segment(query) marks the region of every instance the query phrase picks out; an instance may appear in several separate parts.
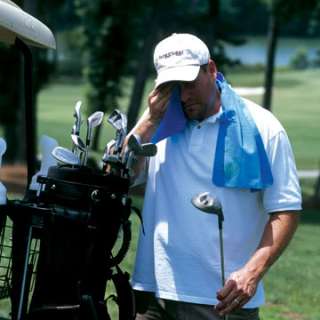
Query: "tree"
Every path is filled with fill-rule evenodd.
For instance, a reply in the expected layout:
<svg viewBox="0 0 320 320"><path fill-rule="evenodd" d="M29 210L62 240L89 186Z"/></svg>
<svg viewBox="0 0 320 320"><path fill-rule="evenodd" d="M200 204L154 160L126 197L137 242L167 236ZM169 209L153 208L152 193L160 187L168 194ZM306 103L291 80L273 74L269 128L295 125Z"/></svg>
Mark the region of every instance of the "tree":
<svg viewBox="0 0 320 320"><path fill-rule="evenodd" d="M230 62L225 56L221 39L229 42L238 43L240 42L229 35L230 25L226 26L223 19L219 20L220 12L220 0L211 0L206 2L197 0L192 1L182 0L155 0L151 2L144 0L137 2L133 5L130 0L122 1L107 1L97 0L89 2L84 0L75 0L78 15L81 19L83 34L85 39L84 48L87 58L87 65L85 69L85 74L89 83L88 100L91 112L96 111L96 107L105 111L115 108L117 100L120 96L123 77L130 75L135 79L128 109L128 126L130 130L138 116L146 81L150 71L153 47L162 38L174 32L194 32L208 43L215 59L220 66ZM96 131L93 146L96 150L98 143L98 131Z"/></svg>
<svg viewBox="0 0 320 320"><path fill-rule="evenodd" d="M82 30L84 38L84 49L87 59L87 65L85 69L85 75L89 84L89 89L87 93L88 104L90 113L98 110L105 111L105 112L115 108L117 99L121 94L121 85L127 60L128 48L130 42L131 30L130 23L131 21L130 16L134 8L133 2L128 0L120 1L108 1L98 0L90 2L86 0L75 0L76 10L82 24ZM99 128L96 129L92 147L96 150L98 146Z"/></svg>
<svg viewBox="0 0 320 320"><path fill-rule="evenodd" d="M271 110L272 100L273 77L274 73L274 67L276 50L279 33L280 29L282 25L287 23L291 18L295 16L299 16L308 11L315 9L317 5L318 0L311 0L307 1L293 0L289 1L283 0L268 0L263 2L268 3L270 10L269 21L267 55L266 67L265 72L265 84L264 82L265 91L262 104L265 109Z"/></svg>

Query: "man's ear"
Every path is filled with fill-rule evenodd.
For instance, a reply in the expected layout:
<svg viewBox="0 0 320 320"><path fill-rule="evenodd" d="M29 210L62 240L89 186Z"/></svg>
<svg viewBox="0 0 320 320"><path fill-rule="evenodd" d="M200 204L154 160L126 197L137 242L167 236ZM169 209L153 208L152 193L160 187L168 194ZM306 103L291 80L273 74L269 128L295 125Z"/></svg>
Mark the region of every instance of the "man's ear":
<svg viewBox="0 0 320 320"><path fill-rule="evenodd" d="M211 59L209 59L208 66L208 70L210 74L214 75L214 78L216 78L217 74L217 70L215 62Z"/></svg>

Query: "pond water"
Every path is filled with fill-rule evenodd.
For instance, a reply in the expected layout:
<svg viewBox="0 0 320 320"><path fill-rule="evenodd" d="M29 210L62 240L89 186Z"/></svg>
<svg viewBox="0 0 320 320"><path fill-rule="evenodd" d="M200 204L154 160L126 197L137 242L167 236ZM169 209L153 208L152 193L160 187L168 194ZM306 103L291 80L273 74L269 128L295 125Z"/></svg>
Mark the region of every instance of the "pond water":
<svg viewBox="0 0 320 320"><path fill-rule="evenodd" d="M227 56L233 59L238 59L244 64L265 64L266 56L267 41L267 37L247 37L247 41L244 45L238 46L234 46L225 43L225 49ZM276 60L275 59L276 66L285 66L289 64L291 58L295 55L298 50L304 48L307 52L308 57L311 61L315 58L317 50L320 50L320 39L290 38L280 38L277 45Z"/></svg>

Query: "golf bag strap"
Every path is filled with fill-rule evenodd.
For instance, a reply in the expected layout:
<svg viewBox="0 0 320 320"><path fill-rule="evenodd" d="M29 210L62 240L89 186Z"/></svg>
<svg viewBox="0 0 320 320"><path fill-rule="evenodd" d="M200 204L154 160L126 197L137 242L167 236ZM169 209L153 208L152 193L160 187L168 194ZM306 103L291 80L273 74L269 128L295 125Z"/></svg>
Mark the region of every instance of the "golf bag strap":
<svg viewBox="0 0 320 320"><path fill-rule="evenodd" d="M130 284L129 279L130 277L128 273L121 270L119 266L116 266L116 273L112 275L112 280L116 289L117 296L115 300L118 306L119 312L119 320L131 320L135 319L136 312L135 307L135 301L133 291Z"/></svg>
<svg viewBox="0 0 320 320"><path fill-rule="evenodd" d="M109 264L110 267L116 266L121 263L128 251L130 245L131 239L131 223L129 220L122 222L123 235L123 239L122 244L119 250L116 255L111 257Z"/></svg>
<svg viewBox="0 0 320 320"><path fill-rule="evenodd" d="M145 235L145 231L143 221L142 215L140 210L136 207L132 206L131 209L132 210L136 213L140 221L142 228L143 235Z"/></svg>

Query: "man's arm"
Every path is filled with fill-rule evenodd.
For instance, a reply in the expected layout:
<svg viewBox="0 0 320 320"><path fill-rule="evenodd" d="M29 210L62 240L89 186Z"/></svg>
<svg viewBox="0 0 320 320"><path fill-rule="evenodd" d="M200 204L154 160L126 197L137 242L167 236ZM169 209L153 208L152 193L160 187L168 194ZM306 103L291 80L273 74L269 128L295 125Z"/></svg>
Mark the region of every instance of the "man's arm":
<svg viewBox="0 0 320 320"><path fill-rule="evenodd" d="M232 273L226 282L225 286L217 293L217 297L220 301L216 308L218 312L222 315L226 314L237 308L241 307L248 302L255 293L258 283L271 266L282 253L289 243L293 236L297 228L299 220L299 216L298 212L276 212L271 214L269 220L266 225L259 246L251 258L242 269Z"/></svg>
<svg viewBox="0 0 320 320"><path fill-rule="evenodd" d="M159 125L165 113L171 93L172 85L169 84L153 90L148 97L148 103L149 107L148 111L144 113L142 117L128 135L126 140L125 145L127 144L127 140L130 135L134 134L138 135L141 143L150 142L152 137ZM137 162L134 166L133 171L133 175L132 180L134 181L140 174L145 168L145 159L142 157L138 157Z"/></svg>

